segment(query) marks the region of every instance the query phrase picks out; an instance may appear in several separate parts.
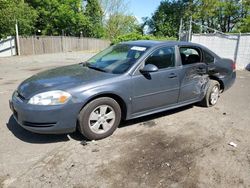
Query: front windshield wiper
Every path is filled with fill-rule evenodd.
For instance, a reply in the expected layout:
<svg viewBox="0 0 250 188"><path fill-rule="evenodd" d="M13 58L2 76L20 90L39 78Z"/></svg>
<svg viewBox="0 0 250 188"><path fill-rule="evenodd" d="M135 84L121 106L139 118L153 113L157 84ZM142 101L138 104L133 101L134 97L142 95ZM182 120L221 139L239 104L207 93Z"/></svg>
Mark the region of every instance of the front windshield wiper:
<svg viewBox="0 0 250 188"><path fill-rule="evenodd" d="M101 68L97 67L96 67L92 65L88 62L86 62L85 65L86 66L91 69L97 70L103 72L107 72L107 71Z"/></svg>
<svg viewBox="0 0 250 188"><path fill-rule="evenodd" d="M86 65L87 67L88 62L80 62L79 65L81 65L85 67Z"/></svg>

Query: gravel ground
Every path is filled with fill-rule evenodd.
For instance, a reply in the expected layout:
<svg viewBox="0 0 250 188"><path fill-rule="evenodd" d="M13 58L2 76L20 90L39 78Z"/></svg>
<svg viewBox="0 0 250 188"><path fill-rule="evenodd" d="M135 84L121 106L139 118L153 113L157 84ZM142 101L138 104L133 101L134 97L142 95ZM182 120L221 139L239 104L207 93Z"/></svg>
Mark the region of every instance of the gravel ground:
<svg viewBox="0 0 250 188"><path fill-rule="evenodd" d="M250 187L250 136L250 102L250 73L246 71L238 71L236 83L230 90L222 94L217 105L211 108L204 108L193 105L129 121L123 122L120 127L111 137L97 141L85 142L79 133L64 135L42 135L31 133L18 126L12 116L8 106L8 101L13 91L22 80L40 71L55 67L79 62L93 55L93 53L80 52L73 53L5 58L0 59L0 162L0 187L107 187L232 187ZM237 147L229 146L230 141L236 143Z"/></svg>

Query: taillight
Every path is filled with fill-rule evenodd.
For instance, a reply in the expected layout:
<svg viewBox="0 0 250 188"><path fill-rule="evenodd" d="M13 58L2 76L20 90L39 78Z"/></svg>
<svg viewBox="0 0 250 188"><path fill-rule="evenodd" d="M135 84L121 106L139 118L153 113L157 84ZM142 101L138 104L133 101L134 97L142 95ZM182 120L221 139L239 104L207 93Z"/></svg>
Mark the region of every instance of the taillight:
<svg viewBox="0 0 250 188"><path fill-rule="evenodd" d="M236 69L236 63L234 61L231 65L231 66L234 72Z"/></svg>

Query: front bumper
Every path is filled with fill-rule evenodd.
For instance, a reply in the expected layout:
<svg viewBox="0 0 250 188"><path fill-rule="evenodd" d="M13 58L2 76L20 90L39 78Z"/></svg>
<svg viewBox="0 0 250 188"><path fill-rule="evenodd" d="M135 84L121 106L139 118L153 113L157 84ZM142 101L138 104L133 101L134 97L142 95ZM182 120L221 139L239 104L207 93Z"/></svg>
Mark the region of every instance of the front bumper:
<svg viewBox="0 0 250 188"><path fill-rule="evenodd" d="M25 101L17 97L12 97L12 100L9 101L10 107L13 113L13 115L16 120L23 128L32 132L46 134L60 134L74 132L76 128L77 117L81 108L81 104L75 103L68 101L65 105L45 106L33 105L29 104Z"/></svg>

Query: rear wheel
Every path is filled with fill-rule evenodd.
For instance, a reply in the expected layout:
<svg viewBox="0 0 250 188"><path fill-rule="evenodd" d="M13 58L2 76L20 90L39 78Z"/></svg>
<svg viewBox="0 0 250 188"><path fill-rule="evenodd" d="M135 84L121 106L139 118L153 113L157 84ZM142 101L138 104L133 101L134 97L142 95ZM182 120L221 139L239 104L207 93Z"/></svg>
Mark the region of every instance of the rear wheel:
<svg viewBox="0 0 250 188"><path fill-rule="evenodd" d="M103 97L96 99L87 104L81 111L78 118L80 131L84 136L90 140L95 140L104 138L110 136L116 129L120 122L121 118L121 110L119 105L114 99L107 97Z"/></svg>
<svg viewBox="0 0 250 188"><path fill-rule="evenodd" d="M218 81L214 80L210 80L209 83L209 87L206 94L204 98L204 99L199 103L203 106L207 107L214 106L218 101L220 93L220 85Z"/></svg>

